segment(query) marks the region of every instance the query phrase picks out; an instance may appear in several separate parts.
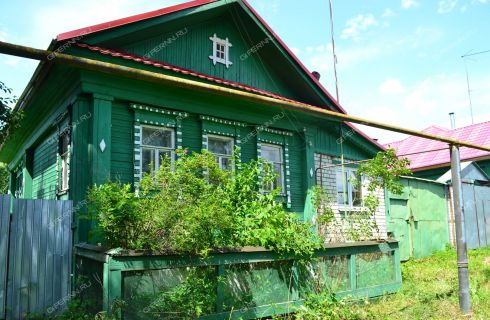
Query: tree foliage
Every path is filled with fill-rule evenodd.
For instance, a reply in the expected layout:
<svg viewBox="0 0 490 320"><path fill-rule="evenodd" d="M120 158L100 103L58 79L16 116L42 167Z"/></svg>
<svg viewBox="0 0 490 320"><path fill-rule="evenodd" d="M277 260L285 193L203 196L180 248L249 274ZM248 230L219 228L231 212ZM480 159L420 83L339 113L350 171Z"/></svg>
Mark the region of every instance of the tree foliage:
<svg viewBox="0 0 490 320"><path fill-rule="evenodd" d="M409 159L398 159L393 149L389 149L383 152L380 152L373 158L361 164L357 169L357 173L350 181L355 187L367 190L367 193L362 195L362 208L342 208L343 212L341 218L337 218L333 209L332 195L319 187L313 188L313 201L317 210L317 220L320 234L326 239L333 238L337 241L356 241L369 240L379 237L379 229L375 217L376 212L380 205L380 196L379 191L389 192L400 195L403 191L403 186L399 181L400 176L408 175L412 172L408 169Z"/></svg>
<svg viewBox="0 0 490 320"><path fill-rule="evenodd" d="M0 147L5 142L14 129L18 128L22 117L22 112L13 112L12 106L17 102L17 98L12 94L12 89L8 87L2 82L0 80Z"/></svg>

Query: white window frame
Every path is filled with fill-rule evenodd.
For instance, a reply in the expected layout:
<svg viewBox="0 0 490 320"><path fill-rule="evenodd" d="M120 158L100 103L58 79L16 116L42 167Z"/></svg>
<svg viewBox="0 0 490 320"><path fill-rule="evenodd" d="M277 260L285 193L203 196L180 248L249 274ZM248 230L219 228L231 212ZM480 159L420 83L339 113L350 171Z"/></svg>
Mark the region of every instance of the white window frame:
<svg viewBox="0 0 490 320"><path fill-rule="evenodd" d="M280 153L280 162L274 162L264 158L262 152L261 154L261 158L267 162L272 164L273 166L273 170L275 173L275 164L280 164L281 171L280 178L280 185L277 186L281 189L281 194L285 194L286 193L285 186L285 169L284 152L284 148L282 145L278 144L270 144L262 143L260 147L262 151L265 147L279 149ZM263 190L263 191L268 192L272 191L274 187L272 183L268 188Z"/></svg>
<svg viewBox="0 0 490 320"><path fill-rule="evenodd" d="M335 175L336 181L336 198L335 200L338 206L342 208L363 208L363 194L362 185L360 187L359 185L361 198L359 205L354 205L354 200L352 196L354 188L353 184L350 179L350 177L355 176L357 172L357 168L343 167L337 167ZM343 191L347 192L344 195L344 199L347 199L346 203L339 203L338 198L338 192L337 188L339 185L342 182ZM339 172L342 176L347 174L346 183L345 187L343 183L345 181L339 182L338 180L338 176Z"/></svg>
<svg viewBox="0 0 490 320"><path fill-rule="evenodd" d="M229 56L229 49L233 45L230 43L228 38L224 39L218 38L216 34L216 32L212 37L208 38L213 42L213 54L209 57L213 62L214 66L218 63L224 64L228 69L233 63L230 61ZM222 52L224 57L220 57L217 53ZM218 50L221 45L224 49L224 51Z"/></svg>
<svg viewBox="0 0 490 320"><path fill-rule="evenodd" d="M146 168L143 167L143 149L154 150L153 168L152 168L151 172L158 171L160 167L160 162L159 151L169 151L171 154L171 163L173 163L175 159L175 132L174 128L158 126L145 125L141 125L141 143L140 147L141 165L141 175L143 176L146 172ZM165 131L171 132L171 147L161 147L144 144L143 132L145 128L155 129Z"/></svg>
<svg viewBox="0 0 490 320"><path fill-rule="evenodd" d="M212 135L208 134L207 137L207 142L208 140L207 146L207 150L211 152L215 157L218 163L219 167L223 170L228 170L228 168L225 168L223 164L223 158L230 159L233 157L233 151L235 147L235 139L232 137L217 135ZM231 155L215 153L209 150L209 144L210 146L209 139L213 139L225 141L229 142L230 140L232 143L232 153ZM234 164L232 164L232 171L234 168Z"/></svg>
<svg viewBox="0 0 490 320"><path fill-rule="evenodd" d="M66 149L66 151L62 154L60 154L61 162L61 191L63 192L68 190L69 188L69 157L70 149L69 142L66 148ZM64 139L64 137L61 138Z"/></svg>
<svg viewBox="0 0 490 320"><path fill-rule="evenodd" d="M21 198L23 195L24 181L24 177L22 168L20 168L15 174L15 184L14 197L17 198Z"/></svg>

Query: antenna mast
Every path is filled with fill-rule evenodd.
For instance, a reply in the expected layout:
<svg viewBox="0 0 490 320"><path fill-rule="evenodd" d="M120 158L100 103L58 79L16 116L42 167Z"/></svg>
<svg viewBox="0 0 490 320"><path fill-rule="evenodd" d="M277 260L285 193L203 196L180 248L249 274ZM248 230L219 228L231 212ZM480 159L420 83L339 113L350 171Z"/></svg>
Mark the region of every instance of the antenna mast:
<svg viewBox="0 0 490 320"><path fill-rule="evenodd" d="M469 78L469 73L467 63L467 58L471 56L482 54L490 52L490 50L484 50L486 51L482 51L474 53L470 53L471 51L468 53L460 57L463 59L465 68L467 84L467 88L469 100L469 104L472 124L474 124L474 119L472 101L471 94L471 90Z"/></svg>
<svg viewBox="0 0 490 320"><path fill-rule="evenodd" d="M337 102L339 102L340 104L339 95L338 77L337 74L337 59L335 45L334 28L333 9L332 0L329 0L330 17L331 37L332 47L333 61L334 75L335 79L336 95Z"/></svg>

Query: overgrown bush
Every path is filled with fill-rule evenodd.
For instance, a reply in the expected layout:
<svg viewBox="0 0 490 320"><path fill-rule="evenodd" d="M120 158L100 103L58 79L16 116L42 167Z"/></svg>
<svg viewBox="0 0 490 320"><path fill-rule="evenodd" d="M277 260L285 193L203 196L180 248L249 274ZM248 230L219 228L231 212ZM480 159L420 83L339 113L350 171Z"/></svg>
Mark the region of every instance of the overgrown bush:
<svg viewBox="0 0 490 320"><path fill-rule="evenodd" d="M360 320L371 319L374 317L358 306L349 302L348 300L341 300L327 292L324 293L312 295L305 300L304 305L299 308L297 312L290 318L298 320L321 320L325 319L336 320Z"/></svg>
<svg viewBox="0 0 490 320"><path fill-rule="evenodd" d="M121 247L125 249L142 249L206 255L211 250L235 247L254 246L262 246L282 253L291 252L300 255L308 255L319 246L319 240L311 231L311 225L303 223L297 219L295 215L286 211L283 204L277 201L280 190L264 193L259 189L259 181L271 181L276 178L267 164L259 160L243 164L235 159L236 167L233 172L221 170L216 163L214 156L206 151L190 155L178 150L178 158L175 162L164 161L159 171L147 175L142 179L137 196L130 186L115 182L92 187L89 192L89 199L92 215L97 222L97 230L103 236L104 244L110 247Z"/></svg>

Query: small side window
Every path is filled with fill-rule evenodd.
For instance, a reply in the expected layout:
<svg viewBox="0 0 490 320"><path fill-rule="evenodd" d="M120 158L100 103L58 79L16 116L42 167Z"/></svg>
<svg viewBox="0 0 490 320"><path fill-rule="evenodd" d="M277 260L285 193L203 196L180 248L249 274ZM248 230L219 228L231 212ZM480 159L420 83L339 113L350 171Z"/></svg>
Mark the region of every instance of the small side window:
<svg viewBox="0 0 490 320"><path fill-rule="evenodd" d="M233 64L230 60L229 55L229 49L233 45L229 42L228 38L224 39L218 38L216 34L213 35L213 36L209 38L213 43L213 54L209 57L213 62L214 66L218 63L223 64L228 68L229 68L229 66Z"/></svg>
<svg viewBox="0 0 490 320"><path fill-rule="evenodd" d="M60 134L59 139L59 154L61 165L59 171L59 192L66 192L69 188L69 153L70 137L70 133L68 129Z"/></svg>

